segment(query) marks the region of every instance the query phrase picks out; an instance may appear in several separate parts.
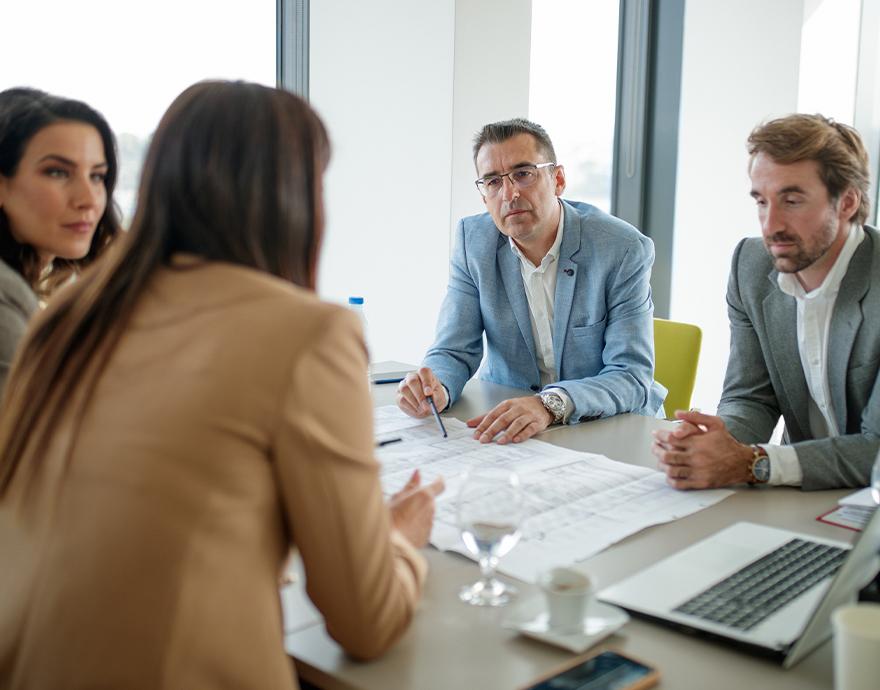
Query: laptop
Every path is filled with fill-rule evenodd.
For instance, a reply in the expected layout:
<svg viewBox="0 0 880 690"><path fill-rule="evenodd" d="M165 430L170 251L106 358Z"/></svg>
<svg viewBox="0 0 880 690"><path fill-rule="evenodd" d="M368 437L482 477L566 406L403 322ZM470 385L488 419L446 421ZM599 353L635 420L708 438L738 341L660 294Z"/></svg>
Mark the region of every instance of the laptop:
<svg viewBox="0 0 880 690"><path fill-rule="evenodd" d="M695 544L600 592L598 598L634 613L683 629L741 645L749 650L780 658L785 668L792 667L831 635L830 615L840 605L854 602L858 591L874 577L880 567L880 512L878 508L852 546L790 531L744 522L737 523Z"/></svg>

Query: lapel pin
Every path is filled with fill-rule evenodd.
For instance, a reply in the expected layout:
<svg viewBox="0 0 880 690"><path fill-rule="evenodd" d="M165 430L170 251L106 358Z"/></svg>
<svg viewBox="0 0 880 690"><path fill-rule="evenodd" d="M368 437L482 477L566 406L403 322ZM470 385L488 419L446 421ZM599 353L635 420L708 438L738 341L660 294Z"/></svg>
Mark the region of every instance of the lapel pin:
<svg viewBox="0 0 880 690"><path fill-rule="evenodd" d="M574 270L570 268L566 268L565 270L564 268L564 273L569 276L573 276L574 274Z"/></svg>

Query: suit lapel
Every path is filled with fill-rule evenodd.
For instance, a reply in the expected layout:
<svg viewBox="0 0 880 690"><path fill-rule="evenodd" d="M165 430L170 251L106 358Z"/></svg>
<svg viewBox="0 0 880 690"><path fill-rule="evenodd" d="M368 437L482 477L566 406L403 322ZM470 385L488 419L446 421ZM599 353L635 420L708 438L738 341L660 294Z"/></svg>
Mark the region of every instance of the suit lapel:
<svg viewBox="0 0 880 690"><path fill-rule="evenodd" d="M785 294L777 286L776 271L772 271L767 278L773 283L773 288L763 302L764 325L766 330L775 334L766 339L781 382L800 429L796 436L808 437L810 429L808 413L808 390L798 348L791 349L792 343L797 344L797 307L795 298Z"/></svg>
<svg viewBox="0 0 880 690"><path fill-rule="evenodd" d="M870 282L867 278L871 267L872 245L871 237L867 234L851 258L847 271L841 283L831 319L827 356L827 373L832 402L840 434L846 433L846 374L854 341L863 320L861 302L867 291Z"/></svg>
<svg viewBox="0 0 880 690"><path fill-rule="evenodd" d="M578 218L563 201L561 210L565 215L563 225L563 236L559 254L556 288L554 297L553 342L556 373L561 377L561 366L563 350L572 307L575 289L578 279L578 265L573 261L573 257L581 250L581 230L579 216Z"/></svg>
<svg viewBox="0 0 880 690"><path fill-rule="evenodd" d="M523 283L519 259L511 249L508 238L499 232L499 240L496 253L502 279L513 313L522 335L537 367L537 355L532 333L528 304Z"/></svg>

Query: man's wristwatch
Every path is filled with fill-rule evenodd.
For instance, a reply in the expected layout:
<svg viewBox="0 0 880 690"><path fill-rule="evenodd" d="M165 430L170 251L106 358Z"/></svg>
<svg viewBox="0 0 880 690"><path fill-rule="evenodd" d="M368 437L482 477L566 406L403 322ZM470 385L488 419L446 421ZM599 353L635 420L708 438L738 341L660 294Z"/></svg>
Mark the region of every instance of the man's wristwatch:
<svg viewBox="0 0 880 690"><path fill-rule="evenodd" d="M559 394L554 392L539 393L538 396L546 410L553 416L552 424L558 424L562 422L565 411L565 402Z"/></svg>
<svg viewBox="0 0 880 690"><path fill-rule="evenodd" d="M750 475L749 484L763 484L768 482L770 478L770 461L767 452L763 447L756 445L750 445L753 455L749 466Z"/></svg>

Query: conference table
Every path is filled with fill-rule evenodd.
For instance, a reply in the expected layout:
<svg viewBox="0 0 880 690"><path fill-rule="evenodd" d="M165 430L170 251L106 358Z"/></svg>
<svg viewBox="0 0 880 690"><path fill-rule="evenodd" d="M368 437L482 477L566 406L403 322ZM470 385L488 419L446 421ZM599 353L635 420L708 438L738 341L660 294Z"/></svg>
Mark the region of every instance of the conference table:
<svg viewBox="0 0 880 690"><path fill-rule="evenodd" d="M354 661L328 636L319 615L304 597L302 579L290 586L286 609L285 646L302 678L327 690L445 690L463 688L510 690L528 686L533 680L575 658L573 654L501 627L508 607L493 609L470 606L458 601L457 590L479 578L477 564L462 556L430 548L424 550L430 569L421 604L409 630L384 657L368 663ZM584 654L613 649L657 668L661 673L660 688L705 690L750 689L808 690L833 687L832 646L828 641L793 668L785 671L776 661L634 617L625 626ZM845 491L803 492L795 488L743 486L723 501L687 517L643 530L573 566L597 579L601 589L737 521L745 520L851 543L855 532L816 521L816 517L834 507ZM670 421L629 414L546 431L536 438L567 448L606 455L611 459L654 468L656 463L650 452L651 430L671 427ZM443 415L465 420L484 412L500 401L525 392L472 379L457 404ZM394 404L396 385L373 385L373 397L376 406ZM540 595L537 586L516 581L521 601Z"/></svg>

